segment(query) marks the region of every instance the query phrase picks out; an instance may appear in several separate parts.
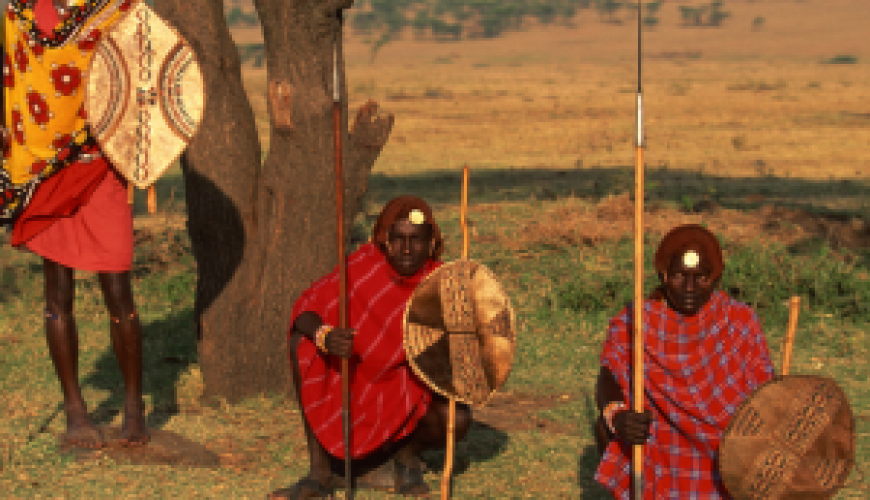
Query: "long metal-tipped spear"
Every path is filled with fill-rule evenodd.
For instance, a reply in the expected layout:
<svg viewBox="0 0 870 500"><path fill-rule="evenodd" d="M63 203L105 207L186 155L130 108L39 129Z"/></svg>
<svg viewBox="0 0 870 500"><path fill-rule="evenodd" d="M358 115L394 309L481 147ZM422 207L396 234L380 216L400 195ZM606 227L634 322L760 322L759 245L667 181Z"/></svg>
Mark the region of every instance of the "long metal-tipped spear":
<svg viewBox="0 0 870 500"><path fill-rule="evenodd" d="M339 71L339 57L338 44L341 40L342 10L338 10L339 29L334 46L333 71L333 113L335 156L336 190L337 224L337 242L339 265L339 328L344 329L348 328L346 286L346 265L344 239L343 188L342 155L341 130L341 101ZM345 461L345 478L346 498L353 499L351 465L350 395L349 370L348 358L341 358L342 407L342 415Z"/></svg>
<svg viewBox="0 0 870 500"><path fill-rule="evenodd" d="M638 22L637 33L638 39L637 58L638 75L636 122L635 179L634 258L633 357L633 411L643 413L643 376L643 260L644 256L643 247L644 179L644 165L643 161L644 151L643 117L641 76L641 44L642 2L638 2ZM634 445L632 461L634 500L641 500L643 489L642 477L643 455L643 445Z"/></svg>
<svg viewBox="0 0 870 500"><path fill-rule="evenodd" d="M455 423L456 405L456 397L449 397L448 416L447 437L444 468L442 477L441 490L441 500L447 500L450 496L450 485L454 462ZM462 171L461 205L460 208L460 221L462 233L462 241L461 260L469 260L469 249L470 245L468 221L467 217L468 199L469 169L465 164Z"/></svg>

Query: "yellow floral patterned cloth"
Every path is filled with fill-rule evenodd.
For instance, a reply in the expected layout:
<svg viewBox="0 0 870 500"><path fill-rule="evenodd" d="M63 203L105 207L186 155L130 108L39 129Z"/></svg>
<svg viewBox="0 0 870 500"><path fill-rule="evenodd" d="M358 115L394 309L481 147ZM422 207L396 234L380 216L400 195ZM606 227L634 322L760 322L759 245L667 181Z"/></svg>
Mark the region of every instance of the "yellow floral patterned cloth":
<svg viewBox="0 0 870 500"><path fill-rule="evenodd" d="M121 18L136 0L72 0L69 7L59 18L59 24L47 36L37 28L34 19L35 0L11 0L4 17L3 67L5 102L5 122L12 135L11 146L3 159L3 166L0 170L0 224L12 222L26 206L39 183L76 160L82 155L98 151L95 141L88 133L84 113L85 74L101 34Z"/></svg>

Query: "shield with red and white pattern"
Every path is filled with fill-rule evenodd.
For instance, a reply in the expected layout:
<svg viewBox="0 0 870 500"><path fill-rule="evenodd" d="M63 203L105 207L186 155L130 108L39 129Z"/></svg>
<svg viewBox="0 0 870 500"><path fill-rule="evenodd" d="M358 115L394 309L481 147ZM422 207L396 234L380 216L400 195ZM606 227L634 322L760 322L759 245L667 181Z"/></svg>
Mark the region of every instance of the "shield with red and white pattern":
<svg viewBox="0 0 870 500"><path fill-rule="evenodd" d="M139 188L147 188L172 165L196 134L202 118L206 96L203 76L192 48L171 26L143 2L137 2L113 28L102 36L91 62L87 78L85 102L86 119L103 151L126 179Z"/></svg>

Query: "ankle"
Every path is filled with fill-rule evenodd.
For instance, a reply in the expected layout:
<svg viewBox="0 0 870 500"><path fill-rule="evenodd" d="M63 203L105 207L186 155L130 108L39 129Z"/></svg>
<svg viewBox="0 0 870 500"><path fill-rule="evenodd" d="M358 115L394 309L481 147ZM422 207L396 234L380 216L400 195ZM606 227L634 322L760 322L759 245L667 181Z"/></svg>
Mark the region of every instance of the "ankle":
<svg viewBox="0 0 870 500"><path fill-rule="evenodd" d="M412 453L404 453L400 452L395 457L396 461L400 463L407 468L415 469L419 469L422 463L421 459L416 454Z"/></svg>
<svg viewBox="0 0 870 500"><path fill-rule="evenodd" d="M332 474L331 470L327 467L312 466L307 477L308 477L322 484L327 484L331 478Z"/></svg>

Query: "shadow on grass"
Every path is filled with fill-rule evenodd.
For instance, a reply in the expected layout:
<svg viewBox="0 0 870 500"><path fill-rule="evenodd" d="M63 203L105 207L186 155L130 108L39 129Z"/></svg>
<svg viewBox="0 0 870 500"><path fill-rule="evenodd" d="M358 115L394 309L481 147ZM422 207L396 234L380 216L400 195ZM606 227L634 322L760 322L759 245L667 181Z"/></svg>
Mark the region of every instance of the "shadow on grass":
<svg viewBox="0 0 870 500"><path fill-rule="evenodd" d="M192 331L193 319L193 309L186 309L164 319L143 324L142 338L143 350L143 395L150 395L153 403L153 411L147 415L147 423L150 428L161 429L172 416L179 413L176 385L180 376L197 359L196 340ZM124 384L117 360L110 345L96 363L92 374L84 380L83 384L109 391L111 395L92 411L92 417L97 425L107 425L121 412L124 400Z"/></svg>
<svg viewBox="0 0 870 500"><path fill-rule="evenodd" d="M708 198L725 208L744 209L757 208L769 201L776 201L779 205L825 213L825 208L812 203L853 201L858 205L870 195L870 182L855 180L818 180L776 177L768 174L757 177L728 177L712 175L698 171L676 170L648 167L645 178L648 199L655 200L685 202L687 196L696 202ZM633 189L634 173L631 167L596 167L592 168L550 169L483 169L470 171L469 198L475 202L551 200L573 195L579 197L598 199L614 194L629 192ZM404 175L371 174L367 199L380 206L394 197L406 194L420 195L432 204L459 203L462 171L455 169Z"/></svg>
<svg viewBox="0 0 870 500"><path fill-rule="evenodd" d="M478 421L473 421L468 433L462 441L458 442L454 450L454 458L453 475L465 473L471 463L478 463L491 461L508 447L509 437L507 433ZM442 450L436 451L427 451L422 454L423 458L429 470L439 473L443 472L446 452Z"/></svg>
<svg viewBox="0 0 870 500"><path fill-rule="evenodd" d="M581 487L583 492L581 498L584 500L604 500L613 498L606 489L594 480L594 475L600 461L600 458L595 444L585 446L578 456L577 463L577 484Z"/></svg>
<svg viewBox="0 0 870 500"><path fill-rule="evenodd" d="M581 498L585 500L593 500L608 499L612 498L608 491L594 480L594 476L600 461L600 457L597 448L595 444L585 446L582 450L578 450L578 455L576 467L576 478L577 484L583 491ZM584 406L585 424L589 436L595 437L595 433L594 427L598 415L595 403L591 391L587 391L584 398L586 403Z"/></svg>
<svg viewBox="0 0 870 500"><path fill-rule="evenodd" d="M645 181L649 199L685 203L688 196L696 205L701 199L711 199L724 208L753 209L773 200L779 205L810 210L822 214L856 215L856 211L831 210L814 203L853 201L859 206L870 197L870 180L816 180L793 177L776 177L760 166L761 175L753 177L732 177L718 176L698 171L647 166ZM469 196L473 203L489 203L503 201L552 200L573 195L596 200L608 196L632 191L634 179L633 167L600 167L555 169L539 168L475 169L471 166ZM372 173L366 199L380 207L394 197L409 194L422 197L432 204L459 204L461 180L461 169L392 175ZM166 203L182 210L186 192L180 169L177 174L166 175L155 184L161 208ZM147 214L144 195L136 199L135 214Z"/></svg>

